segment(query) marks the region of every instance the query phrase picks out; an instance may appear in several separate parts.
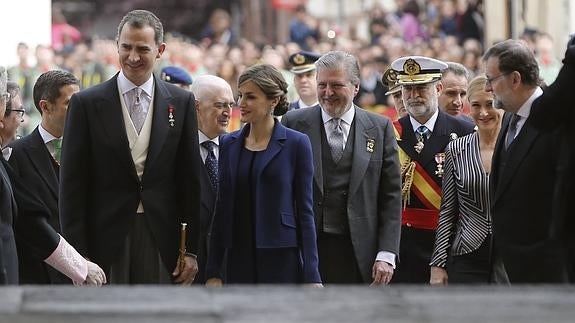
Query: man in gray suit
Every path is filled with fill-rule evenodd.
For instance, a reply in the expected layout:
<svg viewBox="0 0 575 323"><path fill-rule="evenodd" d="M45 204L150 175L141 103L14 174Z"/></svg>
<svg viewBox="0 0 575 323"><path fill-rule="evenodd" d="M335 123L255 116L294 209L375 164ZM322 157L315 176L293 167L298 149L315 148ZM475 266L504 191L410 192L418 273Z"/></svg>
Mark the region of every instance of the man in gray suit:
<svg viewBox="0 0 575 323"><path fill-rule="evenodd" d="M282 118L282 122L289 127L307 134L312 144L314 163L314 209L318 239L318 246L321 278L326 283L354 284L359 283L387 284L392 278L399 247L401 202L400 173L396 142L391 122L385 117L368 112L354 105L353 100L359 89L359 67L356 57L344 52L332 51L322 56L316 63L319 107L291 111Z"/></svg>

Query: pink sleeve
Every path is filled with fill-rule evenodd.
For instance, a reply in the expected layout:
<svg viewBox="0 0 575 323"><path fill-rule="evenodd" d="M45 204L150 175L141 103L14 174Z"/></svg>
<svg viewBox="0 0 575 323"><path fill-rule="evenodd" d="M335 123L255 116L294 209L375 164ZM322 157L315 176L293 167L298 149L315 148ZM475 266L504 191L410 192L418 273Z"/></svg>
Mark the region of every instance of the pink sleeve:
<svg viewBox="0 0 575 323"><path fill-rule="evenodd" d="M76 284L82 284L86 279L88 272L88 265L87 260L83 257L61 236L57 247L49 257L43 260L48 264L71 279Z"/></svg>

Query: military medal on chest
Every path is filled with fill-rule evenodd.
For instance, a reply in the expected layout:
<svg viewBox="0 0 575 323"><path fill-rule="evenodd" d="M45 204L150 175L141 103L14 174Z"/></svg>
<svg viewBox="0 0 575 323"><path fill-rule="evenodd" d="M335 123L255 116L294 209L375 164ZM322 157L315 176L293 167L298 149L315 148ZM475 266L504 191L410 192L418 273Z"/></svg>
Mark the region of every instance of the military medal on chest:
<svg viewBox="0 0 575 323"><path fill-rule="evenodd" d="M441 152L435 155L435 160L437 164L437 169L435 172L436 175L440 178L443 176L444 172L443 163L444 165L445 157L445 153Z"/></svg>
<svg viewBox="0 0 575 323"><path fill-rule="evenodd" d="M443 167L445 160L445 154L444 152L440 152L435 155L435 161L437 164L437 169L434 173L440 178L443 176L444 172L444 165ZM456 133L450 133L449 137L451 141L457 139L458 137Z"/></svg>
<svg viewBox="0 0 575 323"><path fill-rule="evenodd" d="M424 144L423 140L419 139L418 139L417 143L414 146L415 151L419 154L423 149L424 148Z"/></svg>

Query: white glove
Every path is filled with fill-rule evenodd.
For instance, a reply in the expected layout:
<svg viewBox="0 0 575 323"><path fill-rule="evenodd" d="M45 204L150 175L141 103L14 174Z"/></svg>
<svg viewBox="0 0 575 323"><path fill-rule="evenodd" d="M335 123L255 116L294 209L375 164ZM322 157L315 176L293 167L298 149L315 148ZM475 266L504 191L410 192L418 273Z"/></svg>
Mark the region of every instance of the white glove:
<svg viewBox="0 0 575 323"><path fill-rule="evenodd" d="M106 278L104 272L98 265L87 260L83 257L61 236L57 247L49 257L43 260L48 264L71 279L76 286L83 285L93 285L100 286L106 282Z"/></svg>

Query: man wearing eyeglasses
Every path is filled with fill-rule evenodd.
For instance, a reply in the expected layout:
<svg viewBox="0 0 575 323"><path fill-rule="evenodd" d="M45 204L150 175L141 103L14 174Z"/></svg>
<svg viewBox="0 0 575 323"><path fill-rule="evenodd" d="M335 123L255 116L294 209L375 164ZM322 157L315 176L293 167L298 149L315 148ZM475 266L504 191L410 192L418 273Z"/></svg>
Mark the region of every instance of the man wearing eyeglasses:
<svg viewBox="0 0 575 323"><path fill-rule="evenodd" d="M5 160L0 157L0 285L11 284L18 284L18 260L13 226L16 216L16 208L12 191L12 186L6 169ZM0 117L4 116L7 100L9 100L9 95L7 92L7 73L4 67L0 65Z"/></svg>
<svg viewBox="0 0 575 323"><path fill-rule="evenodd" d="M394 123L400 151L400 161L402 172L402 194L403 204L399 264L392 283L428 283L430 275L430 262L435 240L435 233L437 228L442 190L443 153L448 143L455 138L471 133L474 127L472 123L439 110L439 96L445 88L441 81L448 65L441 61L427 57L417 56L400 57L392 63L391 68L397 72L397 80L401 88L402 98L408 115L401 118Z"/></svg>
<svg viewBox="0 0 575 323"><path fill-rule="evenodd" d="M506 111L492 159L492 173L490 177L490 188L494 242L493 263L493 279L500 283L558 283L567 281L563 246L551 235L552 213L555 209L553 194L555 182L559 180L556 162L559 151L561 137L557 131L542 132L534 128L530 120L531 109L533 102L544 93L539 86L540 81L538 64L532 51L522 41L508 40L496 44L487 50L483 57L487 79L486 90L494 95L494 106Z"/></svg>
<svg viewBox="0 0 575 323"><path fill-rule="evenodd" d="M199 270L194 283L205 283L205 268L207 252L207 240L216 200L218 183L217 174L217 163L219 156L219 136L227 131L234 102L233 92L229 84L222 78L210 75L204 75L196 78L191 87L196 100L196 108L198 119L198 131L201 159L203 163L201 174L201 187L200 238L198 258Z"/></svg>
<svg viewBox="0 0 575 323"><path fill-rule="evenodd" d="M4 114L4 118L0 120L0 139L3 157L8 160L10 156L12 148L8 146L8 145L17 138L16 135L18 128L23 121L23 117L25 112L20 94L20 88L17 83L9 81L7 84L7 91L9 95L9 98L6 103L6 109Z"/></svg>

